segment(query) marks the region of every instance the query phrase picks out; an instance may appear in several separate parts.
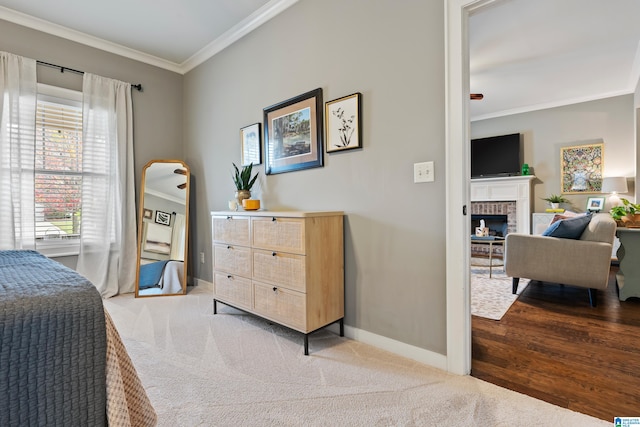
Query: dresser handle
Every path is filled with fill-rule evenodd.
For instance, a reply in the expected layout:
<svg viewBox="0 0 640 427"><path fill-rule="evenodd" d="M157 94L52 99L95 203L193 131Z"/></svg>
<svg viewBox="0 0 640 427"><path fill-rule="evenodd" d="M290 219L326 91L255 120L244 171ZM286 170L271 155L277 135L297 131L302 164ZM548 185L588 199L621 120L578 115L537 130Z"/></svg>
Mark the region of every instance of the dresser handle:
<svg viewBox="0 0 640 427"><path fill-rule="evenodd" d="M275 222L276 221L276 217L272 217L272 222Z"/></svg>
<svg viewBox="0 0 640 427"><path fill-rule="evenodd" d="M231 220L233 218L231 216L227 216L226 218L227 220Z"/></svg>
<svg viewBox="0 0 640 427"><path fill-rule="evenodd" d="M278 254L276 252L272 252L272 256L276 256Z"/></svg>
<svg viewBox="0 0 640 427"><path fill-rule="evenodd" d="M231 275L228 275L227 278L230 279L234 276Z"/></svg>
<svg viewBox="0 0 640 427"><path fill-rule="evenodd" d="M229 244L227 247L227 249L231 249L232 248Z"/></svg>
<svg viewBox="0 0 640 427"><path fill-rule="evenodd" d="M277 287L273 287L273 291L276 292L277 292L278 288Z"/></svg>

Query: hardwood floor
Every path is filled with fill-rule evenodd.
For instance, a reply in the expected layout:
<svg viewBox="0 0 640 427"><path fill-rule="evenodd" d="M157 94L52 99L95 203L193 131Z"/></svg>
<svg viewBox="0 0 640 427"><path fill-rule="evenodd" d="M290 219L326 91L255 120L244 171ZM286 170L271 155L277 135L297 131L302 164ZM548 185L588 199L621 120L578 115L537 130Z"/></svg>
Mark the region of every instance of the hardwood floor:
<svg viewBox="0 0 640 427"><path fill-rule="evenodd" d="M590 308L587 289L536 282L532 282L500 321L472 316L472 376L486 381L563 407L611 422L615 416L640 416L640 298L631 298L626 301L619 301L616 291L615 278L616 267L612 267L608 289L598 292L598 304L596 308Z"/></svg>

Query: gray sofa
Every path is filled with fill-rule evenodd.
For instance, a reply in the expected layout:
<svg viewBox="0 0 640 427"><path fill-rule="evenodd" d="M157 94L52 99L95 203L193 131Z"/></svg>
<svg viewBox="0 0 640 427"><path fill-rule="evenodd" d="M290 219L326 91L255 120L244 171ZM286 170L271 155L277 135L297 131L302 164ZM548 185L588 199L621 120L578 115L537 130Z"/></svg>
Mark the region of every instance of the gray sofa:
<svg viewBox="0 0 640 427"><path fill-rule="evenodd" d="M505 245L505 271L508 277L512 277L512 293L516 293L520 277L540 281L549 282L588 288L591 307L595 307L597 303L596 296L596 289L607 289L616 223L607 212L593 215L587 226L578 239L563 238L513 233L507 235Z"/></svg>

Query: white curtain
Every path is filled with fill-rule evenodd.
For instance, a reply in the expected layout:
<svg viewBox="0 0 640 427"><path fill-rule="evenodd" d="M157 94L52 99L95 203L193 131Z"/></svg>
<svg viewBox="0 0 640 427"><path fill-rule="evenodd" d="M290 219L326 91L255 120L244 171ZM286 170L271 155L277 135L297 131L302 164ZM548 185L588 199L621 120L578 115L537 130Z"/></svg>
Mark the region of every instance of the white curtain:
<svg viewBox="0 0 640 427"><path fill-rule="evenodd" d="M172 234L171 253L170 258L173 260L177 260L184 261L185 245L186 234L185 231L185 215L177 213L174 216L174 220Z"/></svg>
<svg viewBox="0 0 640 427"><path fill-rule="evenodd" d="M37 93L36 64L35 60L4 52L0 52L0 197L0 249L35 249L35 213L34 190L36 100Z"/></svg>
<svg viewBox="0 0 640 427"><path fill-rule="evenodd" d="M133 292L136 275L136 224L133 153L133 131L131 89L131 84L85 73L83 83L83 168L81 244L77 267L78 272L88 278L105 298L121 293Z"/></svg>

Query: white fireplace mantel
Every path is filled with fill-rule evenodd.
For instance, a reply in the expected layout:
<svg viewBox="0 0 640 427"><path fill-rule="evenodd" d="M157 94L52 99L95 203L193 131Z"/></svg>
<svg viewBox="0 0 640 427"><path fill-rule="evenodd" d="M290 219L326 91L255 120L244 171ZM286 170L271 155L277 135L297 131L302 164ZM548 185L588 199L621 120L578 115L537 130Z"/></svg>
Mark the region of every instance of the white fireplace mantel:
<svg viewBox="0 0 640 427"><path fill-rule="evenodd" d="M531 175L520 176L472 179L470 185L470 201L475 202L500 201L516 201L517 229L518 233L530 234L531 227L530 223L531 219L532 199L532 182L535 176Z"/></svg>

